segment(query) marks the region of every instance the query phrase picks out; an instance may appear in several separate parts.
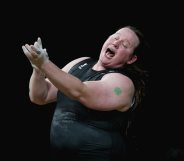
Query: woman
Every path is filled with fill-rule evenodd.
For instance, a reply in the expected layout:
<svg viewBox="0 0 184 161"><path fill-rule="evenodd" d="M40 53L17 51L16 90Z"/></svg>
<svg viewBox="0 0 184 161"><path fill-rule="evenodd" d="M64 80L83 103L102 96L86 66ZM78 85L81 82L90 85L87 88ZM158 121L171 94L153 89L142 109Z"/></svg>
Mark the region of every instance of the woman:
<svg viewBox="0 0 184 161"><path fill-rule="evenodd" d="M139 104L144 95L144 91L145 83L143 78L146 74L144 71L137 67L135 63L138 59L139 50L142 44L141 34L135 27L127 26L118 30L106 40L101 50L100 55L98 60L94 60L88 57L82 57L74 60L67 64L62 70L50 61L46 49L42 49L42 45L40 37L32 46L27 44L22 47L25 54L33 67L33 72L30 81L30 98L32 102L41 105L56 101L57 101L57 105L55 109L51 126L51 146L53 154L53 160L57 160L104 161L113 161L122 160L126 155L126 142L125 137L129 123L131 113Z"/></svg>

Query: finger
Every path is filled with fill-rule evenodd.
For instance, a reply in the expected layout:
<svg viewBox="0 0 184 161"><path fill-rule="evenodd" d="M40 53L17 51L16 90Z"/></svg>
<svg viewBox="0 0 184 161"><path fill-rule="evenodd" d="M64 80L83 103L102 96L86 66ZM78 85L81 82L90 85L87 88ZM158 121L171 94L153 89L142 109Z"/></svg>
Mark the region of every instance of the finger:
<svg viewBox="0 0 184 161"><path fill-rule="evenodd" d="M26 46L22 46L23 51L27 58L30 59L31 59L31 55L29 51L27 50Z"/></svg>
<svg viewBox="0 0 184 161"><path fill-rule="evenodd" d="M39 55L41 55L41 50L40 52L39 48L35 47L36 46L31 45L31 49L33 52L34 53L38 56Z"/></svg>
<svg viewBox="0 0 184 161"><path fill-rule="evenodd" d="M31 50L30 45L26 44L25 46L28 51L31 52L32 52L32 48Z"/></svg>
<svg viewBox="0 0 184 161"><path fill-rule="evenodd" d="M38 57L38 54L33 50L31 46L34 46L32 45L28 45L26 44L25 46L30 53L30 56L31 54L32 58L34 58L34 59Z"/></svg>
<svg viewBox="0 0 184 161"><path fill-rule="evenodd" d="M37 41L40 46L41 49L42 47L42 42L40 37L38 37Z"/></svg>
<svg viewBox="0 0 184 161"><path fill-rule="evenodd" d="M37 48L41 47L40 46L37 41L34 43L34 46Z"/></svg>
<svg viewBox="0 0 184 161"><path fill-rule="evenodd" d="M28 51L25 46L22 46L23 51L26 55Z"/></svg>

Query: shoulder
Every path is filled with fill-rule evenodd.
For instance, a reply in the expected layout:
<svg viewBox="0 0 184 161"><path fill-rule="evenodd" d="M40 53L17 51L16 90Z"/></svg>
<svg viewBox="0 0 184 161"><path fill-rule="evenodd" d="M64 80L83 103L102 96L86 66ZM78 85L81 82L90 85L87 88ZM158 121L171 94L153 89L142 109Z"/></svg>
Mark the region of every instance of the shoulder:
<svg viewBox="0 0 184 161"><path fill-rule="evenodd" d="M131 85L133 85L133 83L132 79L125 75L121 73L115 72L111 72L113 73L108 73L103 76L102 79L103 80L115 82L117 83L118 82L121 84L125 83Z"/></svg>
<svg viewBox="0 0 184 161"><path fill-rule="evenodd" d="M82 61L88 59L90 59L90 57L81 57L76 59L75 59L70 62L62 68L63 71L68 72L73 66Z"/></svg>
<svg viewBox="0 0 184 161"><path fill-rule="evenodd" d="M121 74L123 73L107 73L109 74L105 74L102 78L101 80L105 82L103 83L107 83L110 86L114 87L117 86L122 88L122 89L130 94L131 92L131 94L134 93L135 89L134 82L133 84L132 78L131 80L128 76Z"/></svg>
<svg viewBox="0 0 184 161"><path fill-rule="evenodd" d="M108 73L102 77L102 81L104 81L105 87L106 85L109 89L109 91L113 91L114 95L111 96L113 99L120 103L120 104L117 109L118 111L122 111L122 112L127 110L131 107L132 101L135 91L135 87L133 81L128 76L124 75L121 73ZM117 96L119 97L116 97Z"/></svg>

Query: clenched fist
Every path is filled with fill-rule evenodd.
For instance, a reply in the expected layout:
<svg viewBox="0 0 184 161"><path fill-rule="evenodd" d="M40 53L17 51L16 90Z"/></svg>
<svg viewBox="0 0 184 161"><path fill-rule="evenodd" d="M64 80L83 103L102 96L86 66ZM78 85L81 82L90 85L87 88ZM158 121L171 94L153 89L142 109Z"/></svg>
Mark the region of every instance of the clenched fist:
<svg viewBox="0 0 184 161"><path fill-rule="evenodd" d="M49 60L48 54L45 48L44 50L42 47L42 43L40 38L38 38L38 40L33 44L35 45L29 45L27 44L23 46L22 47L24 53L31 63L31 64L34 68L38 68L43 64Z"/></svg>

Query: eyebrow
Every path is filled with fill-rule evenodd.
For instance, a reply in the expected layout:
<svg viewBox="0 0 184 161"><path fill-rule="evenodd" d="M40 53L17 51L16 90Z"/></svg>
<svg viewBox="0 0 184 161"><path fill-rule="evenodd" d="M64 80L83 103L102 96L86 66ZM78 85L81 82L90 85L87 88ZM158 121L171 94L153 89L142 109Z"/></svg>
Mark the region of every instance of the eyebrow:
<svg viewBox="0 0 184 161"><path fill-rule="evenodd" d="M124 41L126 41L131 48L132 46L132 45L128 39L124 39ZM122 35L118 32L114 33L120 35Z"/></svg>

